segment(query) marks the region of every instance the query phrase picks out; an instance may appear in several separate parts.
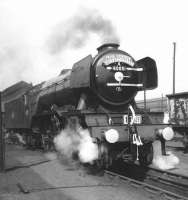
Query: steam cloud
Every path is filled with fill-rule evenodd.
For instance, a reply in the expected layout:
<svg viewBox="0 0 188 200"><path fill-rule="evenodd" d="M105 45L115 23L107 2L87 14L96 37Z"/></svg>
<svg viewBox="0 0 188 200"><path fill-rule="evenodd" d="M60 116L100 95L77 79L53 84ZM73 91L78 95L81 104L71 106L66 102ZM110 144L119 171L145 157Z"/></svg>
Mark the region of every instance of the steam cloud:
<svg viewBox="0 0 188 200"><path fill-rule="evenodd" d="M50 36L48 36L44 33L40 31L37 32L37 27L33 24L28 23L27 25L24 23L27 18L22 22L19 17L13 15L11 18L10 14L6 25L2 19L6 19L8 10L5 9L6 12L0 12L0 25L2 28L0 39L1 46L0 47L0 64L1 68L0 79L0 89L2 90L11 85L21 80L36 83L46 80L54 72L58 69L60 70L60 66L62 63L66 63L65 59L57 59L58 53L64 50L70 50L82 47L87 43L92 43L87 39L93 39L93 34L102 42L119 42L116 30L113 26L110 20L104 19L97 10L93 10L82 8L73 16L68 19L68 20L56 25L52 30ZM47 33L48 29L46 29Z"/></svg>
<svg viewBox="0 0 188 200"><path fill-rule="evenodd" d="M154 154L153 165L160 169L165 170L167 170L175 168L179 163L180 162L178 157L173 154L172 152L168 151L166 156L162 155L161 148L161 143L159 141L155 141L153 145L154 147Z"/></svg>
<svg viewBox="0 0 188 200"><path fill-rule="evenodd" d="M75 127L76 128L73 128L69 126L60 132L61 133L54 138L54 143L57 150L58 151L64 156L68 159L72 159L74 154L76 153L77 154L80 161L80 162L85 163L91 163L98 158L98 149L97 144L96 144L93 142L88 130L86 129L82 129L77 123Z"/></svg>
<svg viewBox="0 0 188 200"><path fill-rule="evenodd" d="M51 36L48 42L48 45L50 53L55 54L56 54L62 51L66 48L68 47L73 48L79 48L83 47L88 40L90 36L92 33L96 34L99 38L101 43L110 42L114 42L119 43L119 38L117 35L115 27L113 25L110 20L106 19L103 18L97 10L87 10L83 8L79 10L79 13L74 16L67 21L63 23L61 23L56 27L54 32Z"/></svg>
<svg viewBox="0 0 188 200"><path fill-rule="evenodd" d="M10 44L5 45L0 47L0 64L1 68L0 79L0 83L1 87L4 86L4 87L9 85L13 82L15 82L19 80L23 80L25 76L29 73L27 72L31 70L28 68L32 68L32 63L27 53L29 53L25 50L24 46L22 46L18 44L14 45Z"/></svg>

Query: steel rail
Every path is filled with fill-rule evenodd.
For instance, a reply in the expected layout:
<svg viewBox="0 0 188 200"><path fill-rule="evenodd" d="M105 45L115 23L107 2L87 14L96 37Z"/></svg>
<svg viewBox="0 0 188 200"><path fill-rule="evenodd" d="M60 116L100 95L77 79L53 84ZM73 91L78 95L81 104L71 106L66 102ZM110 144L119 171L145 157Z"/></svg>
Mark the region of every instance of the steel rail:
<svg viewBox="0 0 188 200"><path fill-rule="evenodd" d="M114 168L116 167L110 169L111 171L130 178L150 184L155 185L155 186L164 188L169 191L176 193L183 196L188 196L188 177L180 174L176 174L174 173L161 170L151 167L144 167L137 164L132 164L125 162L127 163L119 163L118 167Z"/></svg>
<svg viewBox="0 0 188 200"><path fill-rule="evenodd" d="M159 182L162 184L168 185L171 189L173 191L178 189L180 194L182 192L188 195L188 176L186 176L181 174L177 174L170 172L158 169L151 167L142 167L136 164L130 164L126 163L126 167L127 167L133 171L133 169L138 172L139 171L144 174L146 181L149 180L151 180L155 182ZM125 172L125 167L124 170Z"/></svg>
<svg viewBox="0 0 188 200"><path fill-rule="evenodd" d="M148 193L149 193L153 196L151 197L157 197L158 199L177 200L188 200L188 197L183 196L166 190L156 186L154 186L144 182L136 180L135 179L124 176L117 173L106 170L105 169L104 173L113 177L117 177L121 179L122 181L127 183L131 186L142 189Z"/></svg>
<svg viewBox="0 0 188 200"><path fill-rule="evenodd" d="M188 196L188 177L180 174L177 174L166 171L159 170L154 168L147 168L149 169L147 173L147 178L152 180L160 182L166 184L170 186L176 187L176 188L186 192Z"/></svg>

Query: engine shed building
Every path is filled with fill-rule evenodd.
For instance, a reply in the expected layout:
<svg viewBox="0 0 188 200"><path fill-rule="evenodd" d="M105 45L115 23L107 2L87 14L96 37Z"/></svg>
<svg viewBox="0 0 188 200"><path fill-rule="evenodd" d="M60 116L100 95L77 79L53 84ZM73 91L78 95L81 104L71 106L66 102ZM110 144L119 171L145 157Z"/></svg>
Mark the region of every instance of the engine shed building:
<svg viewBox="0 0 188 200"><path fill-rule="evenodd" d="M168 98L166 97L162 97L160 98L147 99L146 102L146 109L152 112L167 112L168 110ZM136 102L138 107L139 108L144 109L144 100L141 100Z"/></svg>

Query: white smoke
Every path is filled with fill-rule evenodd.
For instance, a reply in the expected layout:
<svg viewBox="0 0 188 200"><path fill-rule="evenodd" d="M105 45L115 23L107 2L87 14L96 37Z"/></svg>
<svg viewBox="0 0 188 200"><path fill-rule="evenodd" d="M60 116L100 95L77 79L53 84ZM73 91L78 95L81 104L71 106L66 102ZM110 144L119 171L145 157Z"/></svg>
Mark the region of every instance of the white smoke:
<svg viewBox="0 0 188 200"><path fill-rule="evenodd" d="M88 129L77 128L76 130L68 128L63 130L62 130L59 135L57 135L54 139L54 143L57 150L59 152L64 156L67 158L71 159L74 153L77 153L79 158L80 162L85 163L91 163L98 158L98 149L97 144L96 144L93 142Z"/></svg>
<svg viewBox="0 0 188 200"><path fill-rule="evenodd" d="M80 161L84 163L91 163L98 158L98 148L97 144L96 144L93 142L89 132L88 129L81 129L80 128L79 133L81 137L80 143L78 147Z"/></svg>
<svg viewBox="0 0 188 200"><path fill-rule="evenodd" d="M161 145L160 141L156 141L153 143L154 151L153 165L162 170L167 170L175 168L179 163L180 162L178 157L173 154L172 152L168 151L165 153L168 155L162 155L161 149Z"/></svg>
<svg viewBox="0 0 188 200"><path fill-rule="evenodd" d="M67 20L69 21L64 21L58 24L57 25L53 30L47 41L47 46L51 54L57 54L68 48L76 49L84 47L87 43L92 35L92 34L96 34L99 37L100 43L105 43L110 42L119 43L120 41L119 37L117 33L116 28L110 20L103 17L99 11L95 9L87 9L83 7L80 7L78 12L72 17Z"/></svg>
<svg viewBox="0 0 188 200"><path fill-rule="evenodd" d="M59 135L57 135L54 139L54 143L57 151L68 158L71 158L73 153L78 151L78 147L80 143L80 136L73 130L67 129L65 129L61 131Z"/></svg>

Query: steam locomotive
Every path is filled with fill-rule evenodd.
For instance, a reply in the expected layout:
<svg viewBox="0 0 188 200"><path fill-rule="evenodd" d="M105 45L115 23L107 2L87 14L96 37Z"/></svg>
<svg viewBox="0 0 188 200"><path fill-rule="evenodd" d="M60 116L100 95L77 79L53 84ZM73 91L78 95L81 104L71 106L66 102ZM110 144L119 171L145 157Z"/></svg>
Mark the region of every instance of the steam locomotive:
<svg viewBox="0 0 188 200"><path fill-rule="evenodd" d="M152 58L148 57L135 61L133 57L120 49L118 44L110 43L103 45L98 48L98 54L94 57L89 55L73 65L72 69L63 70L59 76L30 88L23 94L19 97L5 104L5 125L7 130L21 133L25 138L28 145L40 146L44 141L44 136L49 136L53 138L60 130L64 129L68 126L73 129L79 124L82 129L88 129L93 140L97 144L99 151L97 162L99 167L107 167L111 165L114 160L121 159L131 161L139 160L140 164L144 165L148 165L152 162L153 156L153 149L152 144L156 139L160 139L162 144L162 151L165 155L165 140L170 140L173 136L173 131L168 125L162 123L163 115L157 116L151 112L147 112L142 109L138 109L135 102L135 97L138 91L156 89L158 82L156 63Z"/></svg>

